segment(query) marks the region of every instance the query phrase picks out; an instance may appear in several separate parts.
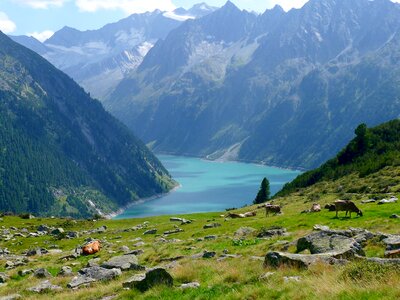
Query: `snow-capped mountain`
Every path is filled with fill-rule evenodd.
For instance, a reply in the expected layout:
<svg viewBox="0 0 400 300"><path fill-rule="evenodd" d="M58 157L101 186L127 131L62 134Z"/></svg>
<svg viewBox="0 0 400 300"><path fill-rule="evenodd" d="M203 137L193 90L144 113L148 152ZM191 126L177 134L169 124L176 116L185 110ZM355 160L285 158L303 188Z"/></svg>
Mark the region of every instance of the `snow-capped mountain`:
<svg viewBox="0 0 400 300"><path fill-rule="evenodd" d="M64 27L43 43L41 43L33 38L24 36L11 37L16 41L40 54L54 65L68 74L79 83L96 98L104 99L124 77L128 73L133 70L140 64L147 53L159 39L164 39L170 31L176 28L186 20L201 17L215 10L215 8L203 4L199 4L188 10L180 9L170 12L157 11L140 14L134 14L115 23L108 24L97 30L80 31L69 27Z"/></svg>

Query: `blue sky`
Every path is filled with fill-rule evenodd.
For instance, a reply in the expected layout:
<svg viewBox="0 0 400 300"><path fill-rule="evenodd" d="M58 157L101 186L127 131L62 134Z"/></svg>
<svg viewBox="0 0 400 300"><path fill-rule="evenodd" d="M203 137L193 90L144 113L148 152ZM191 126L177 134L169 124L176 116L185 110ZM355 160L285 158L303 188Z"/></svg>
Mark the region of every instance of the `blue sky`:
<svg viewBox="0 0 400 300"><path fill-rule="evenodd" d="M169 11L177 7L183 7L188 8L199 2L205 2L210 5L217 6L222 6L227 0L0 0L0 30L9 34L19 35L23 34L32 35L41 40L45 39L65 25L82 30L93 29L97 29L108 23L116 21L133 13L140 13L157 9ZM295 7L301 7L308 0L232 0L239 8L251 11L262 12L276 4L280 5L286 10Z"/></svg>

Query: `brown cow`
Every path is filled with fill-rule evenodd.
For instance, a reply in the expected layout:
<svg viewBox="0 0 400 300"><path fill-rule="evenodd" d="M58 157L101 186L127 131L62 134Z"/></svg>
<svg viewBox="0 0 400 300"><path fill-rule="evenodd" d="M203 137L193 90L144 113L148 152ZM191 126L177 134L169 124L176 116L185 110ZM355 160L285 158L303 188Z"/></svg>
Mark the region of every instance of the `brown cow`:
<svg viewBox="0 0 400 300"><path fill-rule="evenodd" d="M349 211L350 213L350 219L351 217L351 213L353 212L357 213L358 216L363 216L363 214L361 210L357 208L355 204L351 201L343 200L337 200L336 202L335 200L336 216L337 218L338 216L338 211L346 211L346 217Z"/></svg>
<svg viewBox="0 0 400 300"><path fill-rule="evenodd" d="M266 216L268 216L271 212L275 214L276 216L276 214L281 213L281 206L277 205L267 205L265 206L266 212Z"/></svg>
<svg viewBox="0 0 400 300"><path fill-rule="evenodd" d="M91 242L82 247L82 251L84 255L91 255L96 253L100 251L101 247L101 245L99 241L94 241L92 242Z"/></svg>

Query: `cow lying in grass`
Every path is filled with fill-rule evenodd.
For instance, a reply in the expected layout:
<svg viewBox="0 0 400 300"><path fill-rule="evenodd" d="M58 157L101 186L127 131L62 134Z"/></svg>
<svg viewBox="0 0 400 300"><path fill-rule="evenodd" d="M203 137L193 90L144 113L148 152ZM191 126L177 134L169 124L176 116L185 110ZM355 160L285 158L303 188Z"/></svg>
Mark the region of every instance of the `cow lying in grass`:
<svg viewBox="0 0 400 300"><path fill-rule="evenodd" d="M278 205L272 205L268 204L270 205L265 205L266 212L266 216L270 215L268 214L270 213L274 213L275 215L281 213L281 207Z"/></svg>
<svg viewBox="0 0 400 300"><path fill-rule="evenodd" d="M338 217L338 212L341 211L346 211L346 217L349 211L350 215L350 219L351 217L351 213L353 212L357 213L358 216L363 216L363 214L361 210L357 208L355 204L351 201L343 200L337 200L336 202L335 200L336 217Z"/></svg>

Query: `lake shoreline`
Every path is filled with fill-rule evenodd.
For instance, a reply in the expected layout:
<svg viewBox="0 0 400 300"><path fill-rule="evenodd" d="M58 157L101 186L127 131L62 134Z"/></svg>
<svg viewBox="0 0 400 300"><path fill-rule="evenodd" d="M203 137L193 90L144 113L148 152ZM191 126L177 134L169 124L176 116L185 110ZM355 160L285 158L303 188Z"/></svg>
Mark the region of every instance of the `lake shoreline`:
<svg viewBox="0 0 400 300"><path fill-rule="evenodd" d="M182 188L182 185L178 183L176 186L169 191L165 193L157 194L153 196L139 199L120 208L116 211L105 215L103 216L107 219L113 219L119 215L120 215L125 211L134 206L140 204L154 200L161 198L175 192L181 188Z"/></svg>

